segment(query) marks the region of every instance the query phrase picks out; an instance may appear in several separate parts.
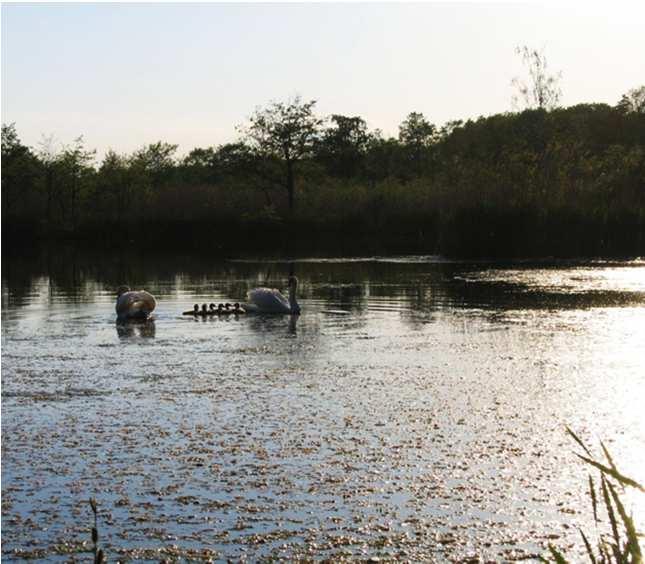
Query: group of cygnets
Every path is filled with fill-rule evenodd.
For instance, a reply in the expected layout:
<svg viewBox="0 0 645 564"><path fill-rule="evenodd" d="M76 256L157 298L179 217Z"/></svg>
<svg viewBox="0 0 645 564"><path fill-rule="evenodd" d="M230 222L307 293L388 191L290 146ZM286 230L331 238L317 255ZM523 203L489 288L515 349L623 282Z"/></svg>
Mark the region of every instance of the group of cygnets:
<svg viewBox="0 0 645 564"><path fill-rule="evenodd" d="M193 309L182 313L183 315L204 316L239 314L243 314L247 311L237 302L233 304L227 303L219 303L216 307L216 303L211 303L208 307L206 303L202 304L200 309L199 304L195 304Z"/></svg>
<svg viewBox="0 0 645 564"><path fill-rule="evenodd" d="M288 282L288 298L281 294L279 290L272 288L256 288L247 292L247 302L241 305L237 302L233 304L223 302L216 306L213 302L208 306L203 303L200 309L199 304L195 304L193 310L183 312L183 315L204 316L239 314L249 313L264 314L280 314L299 315L300 307L296 299L296 293L298 282L296 276L290 276ZM119 320L136 319L147 319L156 306L156 300L152 295L144 290L132 290L127 286L120 286L117 291L116 311Z"/></svg>

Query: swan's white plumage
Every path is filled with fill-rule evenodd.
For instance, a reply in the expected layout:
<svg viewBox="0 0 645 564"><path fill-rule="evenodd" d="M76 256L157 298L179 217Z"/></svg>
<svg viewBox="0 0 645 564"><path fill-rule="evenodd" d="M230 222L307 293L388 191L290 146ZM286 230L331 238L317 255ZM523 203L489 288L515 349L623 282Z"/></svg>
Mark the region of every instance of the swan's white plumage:
<svg viewBox="0 0 645 564"><path fill-rule="evenodd" d="M116 311L119 319L147 318L156 306L156 299L149 293L140 289L140 291L126 291L119 294L116 303Z"/></svg>
<svg viewBox="0 0 645 564"><path fill-rule="evenodd" d="M300 313L300 307L297 302L295 296L297 285L297 278L291 277L289 281L289 300L278 290L264 287L253 289L247 293L247 303L242 304L243 309L247 312L252 313L269 313L296 314Z"/></svg>
<svg viewBox="0 0 645 564"><path fill-rule="evenodd" d="M290 313L291 309L288 300L277 289L263 288L256 288L247 293L248 304L244 304L244 308L248 310L251 305L251 309L268 313Z"/></svg>

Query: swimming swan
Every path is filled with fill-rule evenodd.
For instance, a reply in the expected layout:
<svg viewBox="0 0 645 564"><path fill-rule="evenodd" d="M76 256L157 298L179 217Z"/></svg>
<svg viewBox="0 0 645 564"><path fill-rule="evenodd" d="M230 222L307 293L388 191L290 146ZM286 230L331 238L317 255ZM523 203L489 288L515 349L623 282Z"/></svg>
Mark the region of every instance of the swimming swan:
<svg viewBox="0 0 645 564"><path fill-rule="evenodd" d="M117 291L116 313L119 320L132 319L146 319L156 307L156 300L151 294L143 290L137 291L131 291L128 286L120 286Z"/></svg>
<svg viewBox="0 0 645 564"><path fill-rule="evenodd" d="M252 290L247 293L247 303L242 304L242 308L249 313L268 313L291 314L300 314L300 307L296 300L296 293L298 282L296 276L289 276L289 300L276 289L262 288L257 288Z"/></svg>

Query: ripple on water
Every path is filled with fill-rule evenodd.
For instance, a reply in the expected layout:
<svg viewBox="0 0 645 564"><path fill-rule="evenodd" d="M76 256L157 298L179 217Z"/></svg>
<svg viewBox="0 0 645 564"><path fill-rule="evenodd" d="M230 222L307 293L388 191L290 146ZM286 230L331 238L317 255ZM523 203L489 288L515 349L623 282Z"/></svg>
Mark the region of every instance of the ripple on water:
<svg viewBox="0 0 645 564"><path fill-rule="evenodd" d="M374 556L407 561L506 560L535 557L550 543L582 551L577 526L593 530L584 489L587 472L572 455L573 446L562 430L566 422L592 445L602 436L626 473L643 477L645 434L635 398L645 393L640 347L642 343L643 285L619 265L490 266L443 262L427 256L296 262L304 312L297 320L279 316L191 320L178 313L210 296L239 297L267 273L266 263L240 262L170 278L165 267L143 284L157 295L159 304L153 325L115 325L109 281L87 281L92 290L61 292L46 302L47 292L12 291L21 300L11 301L3 279L2 501L3 553L8 560L26 557L65 561L88 547L91 518L87 497L98 498L100 539L112 559L360 559ZM286 271L277 267L269 285L278 286ZM645 519L642 506L634 505L639 524ZM42 276L34 284L50 285Z"/></svg>

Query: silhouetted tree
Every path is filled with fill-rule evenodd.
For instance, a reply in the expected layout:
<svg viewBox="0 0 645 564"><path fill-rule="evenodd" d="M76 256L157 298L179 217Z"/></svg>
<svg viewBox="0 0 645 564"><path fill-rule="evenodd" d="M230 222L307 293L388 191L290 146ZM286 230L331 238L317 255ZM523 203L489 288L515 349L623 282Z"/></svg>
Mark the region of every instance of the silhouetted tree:
<svg viewBox="0 0 645 564"><path fill-rule="evenodd" d="M135 152L132 158L132 165L139 169L143 174L147 175L153 189L158 189L163 183L171 178L175 165L175 155L178 145L158 141L157 143L150 144Z"/></svg>
<svg viewBox="0 0 645 564"><path fill-rule="evenodd" d="M463 120L452 120L445 123L438 132L438 136L439 140L447 137L451 135L455 130L463 125Z"/></svg>
<svg viewBox="0 0 645 564"><path fill-rule="evenodd" d="M189 152L182 160L179 167L181 176L186 180L192 183L215 183L218 179L218 171L216 150L211 147L206 148L196 148Z"/></svg>
<svg viewBox="0 0 645 564"><path fill-rule="evenodd" d="M566 108L537 108L445 124L439 131L419 113L411 113L401 124L399 138L384 138L379 131L369 132L362 118L334 115L324 130L313 112L313 103L275 104L253 116L246 141L193 151L179 162L175 156L177 147L160 141L126 156L108 151L97 170L81 139L62 149L53 137L45 138L36 154L20 142L14 125L2 127L2 231L22 240L20 234L30 230L55 237L62 227L77 236L108 241L149 240L187 243L214 240L221 244L259 245L282 232L280 213L271 200L275 190L286 191L293 205L294 174L318 189L303 192L307 205L298 209L297 220L322 235L320 241L359 239L387 242L406 241L398 250L486 256L525 255L643 254L645 242L645 114L640 109L640 89L634 89L615 108L605 104L581 104ZM421 177L409 183L413 173Z"/></svg>
<svg viewBox="0 0 645 564"><path fill-rule="evenodd" d="M315 138L319 133L319 129L323 122L312 112L317 101L302 102L299 96L288 102L274 102L265 108L257 110L250 118L248 126L241 128L250 144L263 158L276 159L283 165L284 175L284 186L287 192L289 210L293 213L294 203L295 181L295 167L298 162L311 154Z"/></svg>
<svg viewBox="0 0 645 564"><path fill-rule="evenodd" d="M102 199L106 208L106 214L108 218L112 218L120 223L125 221L128 217L127 213L131 206L133 194L132 193L133 185L132 176L127 158L118 154L110 149L105 155L98 171L98 187L97 191L98 197Z"/></svg>
<svg viewBox="0 0 645 564"><path fill-rule="evenodd" d="M33 192L36 188L36 184L40 171L40 164L37 158L28 147L22 144L16 131L14 123L7 125L3 123L1 132L2 176L2 219L10 219L14 214L19 213L17 206L21 205L28 205L32 200ZM32 210L34 217L38 210Z"/></svg>
<svg viewBox="0 0 645 564"><path fill-rule="evenodd" d="M358 116L351 117L334 114L330 119L332 125L324 130L316 144L316 156L330 174L344 178L349 178L360 173L370 137L366 122Z"/></svg>
<svg viewBox="0 0 645 564"><path fill-rule="evenodd" d="M624 113L638 113L642 114L645 113L645 85L629 90L621 99L617 104L617 108Z"/></svg>
<svg viewBox="0 0 645 564"><path fill-rule="evenodd" d="M273 209L273 202L271 196L271 192L274 187L283 188L283 178L281 174L281 166L275 157L262 156L249 145L243 142L225 144L218 147L215 157L218 169L222 175L222 179L227 185L248 186L252 189L261 191L264 196L266 207ZM268 211L270 215L274 211Z"/></svg>
<svg viewBox="0 0 645 564"><path fill-rule="evenodd" d="M528 69L529 77L528 83L518 78L512 79L512 85L517 89L517 93L513 97L513 107L535 108L551 110L558 106L562 93L560 86L562 73L548 74L547 60L543 52L526 46L516 47L516 53L521 56L523 62Z"/></svg>
<svg viewBox="0 0 645 564"><path fill-rule="evenodd" d="M403 145L411 166L417 176L421 175L423 171L425 158L428 154L428 150L435 140L436 132L435 126L427 121L422 113L415 112L411 112L399 126L399 140Z"/></svg>
<svg viewBox="0 0 645 564"><path fill-rule="evenodd" d="M401 145L396 139L392 138L384 139L381 134L380 130L376 130L371 136L367 146L366 163L366 175L373 188L378 182L391 177L399 179L407 178L408 173Z"/></svg>
<svg viewBox="0 0 645 564"><path fill-rule="evenodd" d="M94 170L92 164L96 151L85 149L83 137L80 136L74 140L73 144L65 147L59 158L59 167L61 175L63 193L60 198L61 206L69 206L69 214L72 231L77 227L80 199L89 188L89 185L94 174ZM67 215L64 210L63 216Z"/></svg>
<svg viewBox="0 0 645 564"><path fill-rule="evenodd" d="M43 180L46 196L46 222L50 227L54 220L54 203L59 195L59 191L57 179L57 172L60 162L60 152L56 147L56 140L54 134L47 136L43 135L39 144L37 155L44 169L44 176Z"/></svg>
<svg viewBox="0 0 645 564"><path fill-rule="evenodd" d="M217 167L224 174L231 176L252 172L256 166L257 157L252 150L251 147L244 143L239 142L237 143L229 143L219 146L215 154L215 162Z"/></svg>
<svg viewBox="0 0 645 564"><path fill-rule="evenodd" d="M178 146L174 144L159 141L148 145L136 151L129 159L129 169L131 176L134 196L132 205L139 221L143 222L147 219L158 217L161 211L158 205L162 197L162 190L170 184L175 172L176 162L175 156Z"/></svg>

